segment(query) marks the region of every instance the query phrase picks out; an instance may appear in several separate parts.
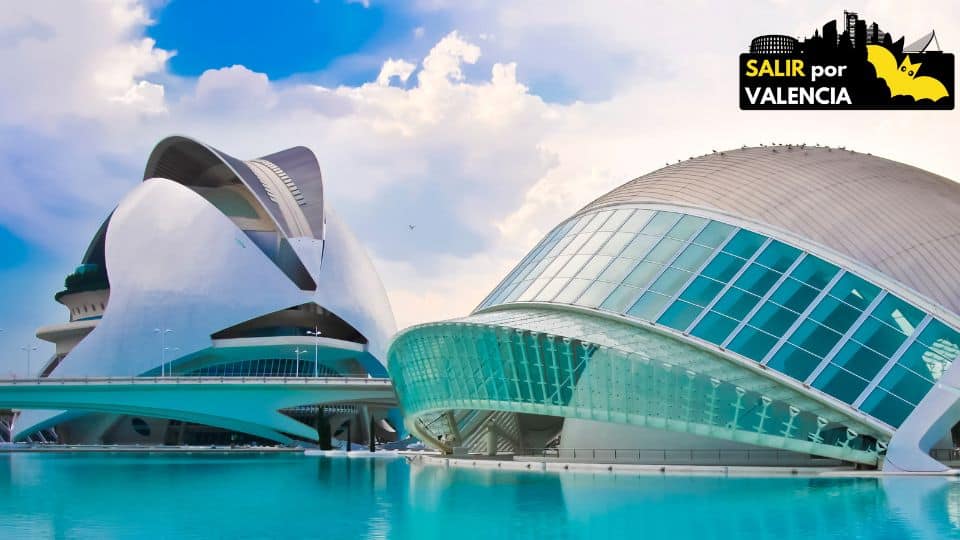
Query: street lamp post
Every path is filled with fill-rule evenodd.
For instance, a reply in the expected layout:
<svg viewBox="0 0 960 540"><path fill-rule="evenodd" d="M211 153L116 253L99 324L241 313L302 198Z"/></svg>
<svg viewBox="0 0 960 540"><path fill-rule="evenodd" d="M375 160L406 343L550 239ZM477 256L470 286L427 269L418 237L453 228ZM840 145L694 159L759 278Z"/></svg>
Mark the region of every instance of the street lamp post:
<svg viewBox="0 0 960 540"><path fill-rule="evenodd" d="M28 379L31 377L31 351L36 351L39 349L31 343L28 344L21 347L21 350L26 351L27 370L26 374Z"/></svg>
<svg viewBox="0 0 960 540"><path fill-rule="evenodd" d="M300 355L307 352L308 351L304 350L298 348L294 351L296 355L295 377L299 377L299 373Z"/></svg>
<svg viewBox="0 0 960 540"><path fill-rule="evenodd" d="M165 356L166 352L169 348L165 344L165 338L166 334L172 333L174 330L167 328L163 329L159 328L155 328L154 332L160 336L161 360L161 377L163 377L165 373Z"/></svg>
<svg viewBox="0 0 960 540"><path fill-rule="evenodd" d="M178 347L164 347L164 351L169 351L173 352L178 351L181 349ZM164 353L163 358L164 363L162 363L161 368L161 376L164 376L165 354ZM166 372L168 376L173 375L169 372L172 371L172 367L171 370L166 370Z"/></svg>
<svg viewBox="0 0 960 540"><path fill-rule="evenodd" d="M316 325L314 331L307 331L307 334L314 336L315 340L315 364L314 377L319 377L319 369L318 358L319 342L321 333Z"/></svg>

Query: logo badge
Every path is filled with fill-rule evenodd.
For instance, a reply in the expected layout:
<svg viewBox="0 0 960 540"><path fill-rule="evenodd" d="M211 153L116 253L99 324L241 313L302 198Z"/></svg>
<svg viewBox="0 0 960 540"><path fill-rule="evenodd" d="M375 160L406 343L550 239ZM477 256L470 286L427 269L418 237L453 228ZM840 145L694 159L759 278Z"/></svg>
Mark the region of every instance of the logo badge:
<svg viewBox="0 0 960 540"><path fill-rule="evenodd" d="M940 50L936 32L932 30L921 38L906 45L903 36L893 42L893 35L881 29L876 22L869 25L854 12L844 12L844 31L839 33L837 21L830 21L803 40L783 35L763 35L752 39L748 53L740 54L740 108L745 110L834 109L929 109L950 110L954 109L954 55Z"/></svg>

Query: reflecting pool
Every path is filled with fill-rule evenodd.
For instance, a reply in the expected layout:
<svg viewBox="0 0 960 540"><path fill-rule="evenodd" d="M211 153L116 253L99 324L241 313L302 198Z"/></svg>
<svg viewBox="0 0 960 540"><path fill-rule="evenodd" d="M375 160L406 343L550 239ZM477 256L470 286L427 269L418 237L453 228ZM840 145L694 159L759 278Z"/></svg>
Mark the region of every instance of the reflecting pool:
<svg viewBox="0 0 960 540"><path fill-rule="evenodd" d="M941 478L849 479L644 476L580 473L539 473L410 466L403 460L320 458L290 455L4 454L0 456L0 538L54 537L61 538L240 538L295 537L341 539L364 538L470 539L513 538L643 538L696 539L775 538L779 540L960 538L960 480Z"/></svg>

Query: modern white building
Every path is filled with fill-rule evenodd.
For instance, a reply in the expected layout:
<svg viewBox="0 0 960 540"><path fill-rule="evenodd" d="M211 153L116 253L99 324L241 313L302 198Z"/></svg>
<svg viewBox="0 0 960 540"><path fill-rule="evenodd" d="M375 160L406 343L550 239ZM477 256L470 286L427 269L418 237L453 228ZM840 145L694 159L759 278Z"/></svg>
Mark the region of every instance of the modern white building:
<svg viewBox="0 0 960 540"><path fill-rule="evenodd" d="M69 322L39 328L37 336L56 345L56 355L33 374L42 377L173 375L314 377L319 376L384 377L385 348L396 327L385 291L362 246L326 202L320 170L313 152L298 146L244 162L190 138L171 137L159 142L148 159L143 182L124 197L94 236L77 270L69 276L55 299L70 310ZM159 418L145 418L107 413L33 410L20 413L15 429L17 438L54 437L61 442L175 443L236 441L236 433ZM340 420L354 418L354 435L363 437L369 409L345 404L324 409L336 428ZM284 413L312 425L320 411L307 405ZM389 438L394 430L378 410L380 437Z"/></svg>
<svg viewBox="0 0 960 540"><path fill-rule="evenodd" d="M644 175L597 199L552 229L468 317L412 327L400 333L389 350L389 366L409 429L438 449L521 453L534 449L562 456L631 456L652 462L809 463L828 458L891 471L935 471L947 468L937 459L956 446L960 416L960 368L952 365L960 349L960 184L914 167L848 150L800 145L745 148L701 156Z"/></svg>

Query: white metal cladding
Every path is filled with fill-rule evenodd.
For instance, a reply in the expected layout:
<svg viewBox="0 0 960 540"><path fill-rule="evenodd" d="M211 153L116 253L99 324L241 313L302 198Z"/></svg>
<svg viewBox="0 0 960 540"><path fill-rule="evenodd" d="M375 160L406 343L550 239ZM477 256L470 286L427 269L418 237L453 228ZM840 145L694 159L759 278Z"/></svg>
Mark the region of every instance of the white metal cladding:
<svg viewBox="0 0 960 540"><path fill-rule="evenodd" d="M960 312L960 281L951 277L960 264L960 185L951 180L911 166L878 157L845 150L816 147L780 146L732 150L691 159L637 178L589 203L581 212L609 205L632 203L659 203L695 206L719 211L786 230L832 249L885 274L955 312Z"/></svg>

